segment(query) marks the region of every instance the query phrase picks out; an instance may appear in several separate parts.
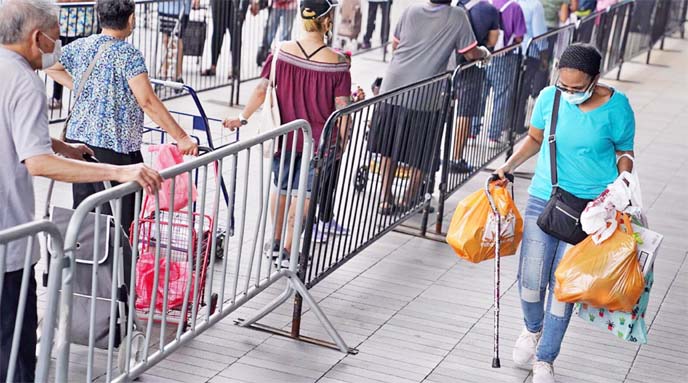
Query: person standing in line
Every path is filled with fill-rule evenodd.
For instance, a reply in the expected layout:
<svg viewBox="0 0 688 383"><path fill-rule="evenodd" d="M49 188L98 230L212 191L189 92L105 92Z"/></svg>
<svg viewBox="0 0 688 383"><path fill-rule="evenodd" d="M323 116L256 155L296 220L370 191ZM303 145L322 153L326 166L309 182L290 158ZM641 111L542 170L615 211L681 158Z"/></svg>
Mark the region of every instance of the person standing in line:
<svg viewBox="0 0 688 383"><path fill-rule="evenodd" d="M0 82L3 86L0 96L0 195L3 204L0 216L0 230L5 230L34 220L35 203L32 176L41 176L64 182L136 181L149 193L157 192L162 182L160 175L143 164L120 166L83 162L83 155L93 155L93 151L83 144L69 144L50 137L45 86L34 71L50 67L59 58L61 50L60 31L57 7L47 0L8 0L0 4ZM4 267L0 300L0 381L31 382L35 380L37 332L37 304L35 272L34 267L40 258L38 242L34 244L30 258L31 264L16 366L15 375L8 378L9 361L22 284L27 246L27 241L14 241L9 244L1 261Z"/></svg>
<svg viewBox="0 0 688 383"><path fill-rule="evenodd" d="M60 28L60 38L63 47L78 39L90 36L95 30L95 18L93 6L86 6L72 7L60 8L59 18ZM55 81L53 84L53 96L48 104L49 110L57 110L62 109L63 86ZM62 3L83 2L82 0L57 0L57 3Z"/></svg>
<svg viewBox="0 0 688 383"><path fill-rule="evenodd" d="M559 28L559 26L567 23L572 12L578 11L578 0L540 0L544 8L545 14L545 18L548 30L553 30Z"/></svg>
<svg viewBox="0 0 688 383"><path fill-rule="evenodd" d="M183 83L183 39L184 33L188 24L191 8L198 8L201 0L169 0L158 3L159 26L160 31L163 35L162 41L163 51L166 53L162 60L160 75L165 79ZM169 50L173 48L170 39L175 31L177 34L177 43L175 49ZM174 72L173 78L169 73L169 68L172 63L172 59L177 61L172 69ZM173 56L176 49L176 57Z"/></svg>
<svg viewBox="0 0 688 383"><path fill-rule="evenodd" d="M287 41L291 40L292 30L298 7L297 0L272 0L269 10L268 20L264 30L262 43L259 49L257 59L257 65L262 66L263 62L271 50L273 42L281 25L281 30L280 41ZM262 0L253 0L253 9L259 8L259 2Z"/></svg>
<svg viewBox="0 0 688 383"><path fill-rule="evenodd" d="M403 13L395 28L392 43L393 55L384 77L380 90L381 94L445 72L452 56L457 52L463 55L470 61L489 57L490 53L488 49L478 45L466 12L463 8L451 6L451 0L430 0L425 2L412 4ZM378 111L370 130L368 144L369 151L381 155L382 185L378 213L382 215L391 215L397 213L399 207L407 207L417 203L411 199L419 195L423 174L433 170L436 165L423 160L432 157L427 153L422 155L416 166L411 166L411 184L398 205L392 192L392 183L398 163L415 160L401 157L408 156L402 152L413 137L424 137L429 139L437 134L434 120L421 115L427 112L408 109L402 106L391 104L387 104ZM411 126L415 120L426 121L420 126ZM439 143L432 151L439 153ZM461 140L467 139L467 129ZM419 157L417 153L412 153L410 157Z"/></svg>
<svg viewBox="0 0 688 383"><path fill-rule="evenodd" d="M381 22L382 24L380 30L380 41L383 46L387 44L389 38L390 18L390 13L392 4L392 0L368 0L368 10L366 32L363 38L363 41L360 47L362 49L371 49L371 40L376 27L377 11L380 10L382 17Z"/></svg>
<svg viewBox="0 0 688 383"><path fill-rule="evenodd" d="M211 66L201 72L201 76L215 76L217 71L217 65L226 33L230 32L230 50L234 56L237 42L241 35L241 27L237 28L238 36L234 35L233 27L235 7L234 0L210 0L210 5L212 13L212 24L213 32L211 38ZM241 25L246 15L246 9L240 11L237 22ZM236 0L244 3L248 0ZM231 72L228 79L232 77ZM236 59L232 56L232 60Z"/></svg>
<svg viewBox="0 0 688 383"><path fill-rule="evenodd" d="M633 167L635 124L634 113L627 97L618 90L600 83L602 56L593 45L576 43L566 48L559 61L559 75L555 86L547 87L540 93L533 111L528 134L514 154L496 172L505 183L505 174L511 173L533 156L538 155L534 176L531 183L524 216L524 231L519 260L518 283L524 327L514 346L512 357L517 367L533 371L532 383L555 383L553 364L559 353L573 310L573 304L558 301L553 293L556 283L555 270L570 245L543 231L537 223L539 216L544 212L555 186L581 200L593 200L624 171L632 172ZM556 153L551 152L547 137L551 137L552 117L558 104L555 134ZM556 156L556 173L551 168L551 156Z"/></svg>
<svg viewBox="0 0 688 383"><path fill-rule="evenodd" d="M523 39L522 46L523 52L526 52L528 43L535 37L545 34L547 31L544 8L540 0L517 0L518 3L522 10L524 17L526 29L526 32Z"/></svg>
<svg viewBox="0 0 688 383"><path fill-rule="evenodd" d="M504 145L501 133L508 131L511 118L509 114L510 103L509 102L516 87L515 78L507 78L504 73L509 73L519 59L516 54L505 54L494 58L491 64L493 68L487 69L487 79L488 85L493 91L494 95L492 115L488 132L488 146L492 148L498 148ZM500 12L501 28L504 34L503 45L505 47L522 42L527 31L524 14L520 6L516 0L489 0Z"/></svg>
<svg viewBox="0 0 688 383"><path fill-rule="evenodd" d="M300 39L281 44L279 54L276 61L275 78L277 97L282 123L303 119L310 123L316 151L326 122L332 113L359 99L352 99L350 66L349 59L344 55L328 47L325 43L326 35L332 31L335 8L338 4L336 0L302 0L300 6L300 14L305 32ZM288 263L293 237L300 233L293 233L293 227L296 217L296 202L291 202L288 217L287 233L282 232L283 222L287 199L296 195L287 196L289 182L293 182L291 193L295 193L298 187L300 165L302 158L303 136L297 135L294 171L290 173L291 151L284 153L284 167L280 168L281 153L275 153L272 160L273 181L277 190L271 197L272 216L276 210L277 222L273 223L275 231L273 254L282 252L282 259ZM263 67L260 82L253 92L244 109L238 117L225 119L223 125L232 130L246 125L250 117L258 110L265 100L274 55L270 54L267 58ZM324 222L313 227L314 237L319 238L318 230L327 231L327 234L345 235L345 229L335 222L329 213L330 222ZM311 162L306 186L307 196L303 212L308 212L315 165ZM295 134L289 134L285 148L291 148ZM284 247L280 250L280 242L284 237ZM322 205L320 209L329 209ZM332 182L336 186L336 179Z"/></svg>
<svg viewBox="0 0 688 383"><path fill-rule="evenodd" d="M463 157L464 148L467 143L466 139L463 139L470 123L471 127L468 142L475 143L475 139L480 132L481 119L485 111L485 102L482 96L487 94L485 76L485 68L475 65L461 71L456 79L459 92L457 96L459 100L463 100L458 103L456 129L453 153L454 157L448 164L450 173L470 173L474 168ZM492 52L498 41L500 26L500 17L499 10L493 6L490 2L481 0L459 0L457 5L463 7L467 12L474 34L479 45L484 46ZM457 52L457 64L461 65L469 61Z"/></svg>
<svg viewBox="0 0 688 383"><path fill-rule="evenodd" d="M50 77L73 90L83 86L82 94L73 107L71 117L67 125L66 138L69 142L87 144L101 162L119 165L143 163L141 150L144 119L144 112L176 142L181 152L186 155L198 155L197 145L179 125L153 91L142 53L126 40L135 28L135 0L97 0L95 5L102 32L74 42L66 47L58 62L45 70ZM103 184L87 183L75 183L73 187L73 207L77 207L85 198L103 189ZM134 194L123 197L122 210L122 226L127 229L134 220ZM81 85L83 75L100 50L102 55L94 65L92 72ZM104 206L104 214L110 214L109 206Z"/></svg>

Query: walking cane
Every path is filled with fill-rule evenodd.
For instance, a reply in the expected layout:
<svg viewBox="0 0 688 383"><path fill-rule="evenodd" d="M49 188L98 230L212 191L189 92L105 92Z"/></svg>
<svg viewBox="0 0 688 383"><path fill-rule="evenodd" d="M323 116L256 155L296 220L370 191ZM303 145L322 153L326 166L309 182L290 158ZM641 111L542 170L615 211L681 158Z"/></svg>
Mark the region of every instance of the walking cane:
<svg viewBox="0 0 688 383"><path fill-rule="evenodd" d="M500 274L501 220L501 216L494 201L490 192L490 186L491 182L499 180L498 174L493 174L486 180L485 187L485 192L495 219L496 226L495 231L495 246L494 269L494 334L493 353L492 368L501 368L499 354L499 326L500 304ZM506 174L506 178L513 185L514 177L512 174ZM513 186L512 187L512 196L513 194Z"/></svg>

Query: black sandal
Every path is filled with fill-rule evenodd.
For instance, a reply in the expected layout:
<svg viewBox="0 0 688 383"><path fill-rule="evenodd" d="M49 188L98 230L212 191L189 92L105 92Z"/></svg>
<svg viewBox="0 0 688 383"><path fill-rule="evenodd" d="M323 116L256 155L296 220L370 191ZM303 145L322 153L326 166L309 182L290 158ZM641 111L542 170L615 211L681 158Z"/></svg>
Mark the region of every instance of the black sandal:
<svg viewBox="0 0 688 383"><path fill-rule="evenodd" d="M213 68L208 68L208 69L201 71L201 76L215 76L216 74L216 70L211 69Z"/></svg>
<svg viewBox="0 0 688 383"><path fill-rule="evenodd" d="M378 210L378 214L383 215L391 215L396 213L398 209L398 205L397 207L394 203L388 202L381 202L379 205Z"/></svg>

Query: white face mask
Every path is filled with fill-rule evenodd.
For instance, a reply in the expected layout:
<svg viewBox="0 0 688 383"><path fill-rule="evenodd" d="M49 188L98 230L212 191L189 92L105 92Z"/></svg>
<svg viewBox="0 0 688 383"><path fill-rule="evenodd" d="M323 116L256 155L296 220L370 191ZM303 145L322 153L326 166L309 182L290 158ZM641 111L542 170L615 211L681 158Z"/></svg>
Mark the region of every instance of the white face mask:
<svg viewBox="0 0 688 383"><path fill-rule="evenodd" d="M54 48L53 52L48 53L44 52L39 46L39 50L42 55L41 60L42 58L42 69L46 69L52 66L58 62L60 58L62 53L61 48L62 43L61 40L54 40L47 35L45 33L41 32L45 37L54 43Z"/></svg>
<svg viewBox="0 0 688 383"><path fill-rule="evenodd" d="M573 105L579 105L583 103L589 99L592 95L593 91L593 87L590 87L587 91L583 92L579 92L573 93L563 92L561 96L567 102Z"/></svg>

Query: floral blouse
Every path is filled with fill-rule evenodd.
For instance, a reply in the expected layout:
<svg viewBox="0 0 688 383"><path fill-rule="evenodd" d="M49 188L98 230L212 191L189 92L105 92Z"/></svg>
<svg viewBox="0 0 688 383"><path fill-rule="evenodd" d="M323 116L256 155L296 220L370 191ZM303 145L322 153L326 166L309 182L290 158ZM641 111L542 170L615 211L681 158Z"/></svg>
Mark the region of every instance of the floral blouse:
<svg viewBox="0 0 688 383"><path fill-rule="evenodd" d="M147 71L142 53L128 42L118 40L103 53L86 83L81 95L75 102L67 129L67 138L83 142L96 147L108 149L125 154L140 150L141 145L144 114L128 84L129 80ZM81 77L95 57L100 46L115 38L105 35L98 34L77 40L65 47L60 61L73 78L75 90L80 86Z"/></svg>

